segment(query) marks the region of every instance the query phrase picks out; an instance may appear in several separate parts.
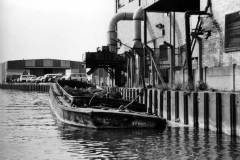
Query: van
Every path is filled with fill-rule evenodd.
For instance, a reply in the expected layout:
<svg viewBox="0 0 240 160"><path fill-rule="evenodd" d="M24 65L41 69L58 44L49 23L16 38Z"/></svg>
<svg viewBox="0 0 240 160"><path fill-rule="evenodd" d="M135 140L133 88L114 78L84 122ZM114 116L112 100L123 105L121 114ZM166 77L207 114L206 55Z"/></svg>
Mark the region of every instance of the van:
<svg viewBox="0 0 240 160"><path fill-rule="evenodd" d="M86 82L87 81L87 77L85 73L69 73L71 74L67 74L60 79L67 80L71 80L82 81Z"/></svg>
<svg viewBox="0 0 240 160"><path fill-rule="evenodd" d="M33 75L21 75L19 79L19 82L28 82L30 78L35 77L37 76Z"/></svg>

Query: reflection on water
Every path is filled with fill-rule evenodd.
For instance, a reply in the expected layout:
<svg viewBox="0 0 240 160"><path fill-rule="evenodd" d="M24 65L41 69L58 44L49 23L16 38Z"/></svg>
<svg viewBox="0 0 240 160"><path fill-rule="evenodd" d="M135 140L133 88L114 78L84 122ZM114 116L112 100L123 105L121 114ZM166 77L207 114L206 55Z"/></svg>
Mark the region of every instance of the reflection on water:
<svg viewBox="0 0 240 160"><path fill-rule="evenodd" d="M231 139L231 137L226 135L216 136L215 132L207 132L185 127L178 127L174 126L168 127L163 131L155 130L97 130L82 128L77 128L65 125L55 121L49 109L48 94L33 92L28 92L4 90L0 90L0 159L23 160L55 160L94 159L183 159L181 160L190 159L240 159L240 139Z"/></svg>

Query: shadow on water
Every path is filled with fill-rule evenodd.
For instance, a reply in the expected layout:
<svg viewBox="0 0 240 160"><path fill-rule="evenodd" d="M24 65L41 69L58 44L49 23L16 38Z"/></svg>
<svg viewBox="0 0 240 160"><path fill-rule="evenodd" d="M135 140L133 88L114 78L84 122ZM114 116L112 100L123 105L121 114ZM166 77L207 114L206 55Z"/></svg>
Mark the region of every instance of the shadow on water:
<svg viewBox="0 0 240 160"><path fill-rule="evenodd" d="M201 129L196 129L185 127L173 127L169 126L164 130L148 129L128 130L124 129L120 130L98 130L83 128L77 128L62 124L58 128L62 141L67 142L73 141L77 143L69 143L72 152L77 154L80 148L82 155L84 151L87 158L95 158L101 156L107 158L128 158L130 157L134 159L205 159L236 159L240 158L239 148L240 150L239 138L232 138L226 135L218 135L214 132L209 131L205 131Z"/></svg>
<svg viewBox="0 0 240 160"><path fill-rule="evenodd" d="M151 141L154 137L163 135L164 130L144 129L135 129L137 130L129 129L108 129L100 130L85 128L78 128L63 124L59 125L60 136L63 142L69 142L73 141L77 143L70 143L71 153L80 153L86 158L100 158L98 157L107 158L137 158L142 158L141 154L148 152L148 147L152 145L147 143L152 143Z"/></svg>

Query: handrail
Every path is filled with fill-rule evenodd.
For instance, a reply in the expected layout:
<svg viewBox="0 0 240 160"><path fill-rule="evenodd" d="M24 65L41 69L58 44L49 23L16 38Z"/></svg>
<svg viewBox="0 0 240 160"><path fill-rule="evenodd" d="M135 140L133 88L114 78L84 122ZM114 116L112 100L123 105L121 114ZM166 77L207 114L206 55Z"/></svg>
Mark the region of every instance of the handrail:
<svg viewBox="0 0 240 160"><path fill-rule="evenodd" d="M150 55L151 61L153 62L154 66L154 67L161 82L164 87L167 87L167 84L165 83L163 78L160 72L157 67L156 63L152 55L153 52L150 47L146 45L146 48L151 52Z"/></svg>

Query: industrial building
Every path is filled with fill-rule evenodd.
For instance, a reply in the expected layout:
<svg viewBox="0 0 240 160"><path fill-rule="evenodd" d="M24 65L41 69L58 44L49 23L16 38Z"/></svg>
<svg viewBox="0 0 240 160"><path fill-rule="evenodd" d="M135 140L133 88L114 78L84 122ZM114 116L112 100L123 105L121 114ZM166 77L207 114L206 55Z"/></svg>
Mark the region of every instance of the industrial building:
<svg viewBox="0 0 240 160"><path fill-rule="evenodd" d="M138 87L142 85L142 77L144 77L145 83L152 86L156 86L165 84L172 87L177 84L182 84L186 83L196 85L200 82L206 83L209 88L224 90L240 90L240 7L240 1L238 0L149 0L116 0L116 14L109 23L108 36L108 44L110 52L114 54L123 54L127 59L126 82L125 87Z"/></svg>
<svg viewBox="0 0 240 160"><path fill-rule="evenodd" d="M29 74L39 76L50 73L60 73L65 74L66 72L81 73L86 73L86 69L85 64L84 62L72 61L67 60L49 59L29 59L27 60L14 60L5 62L0 64L0 83L3 83L8 81L12 79L16 79L18 77L23 74Z"/></svg>

